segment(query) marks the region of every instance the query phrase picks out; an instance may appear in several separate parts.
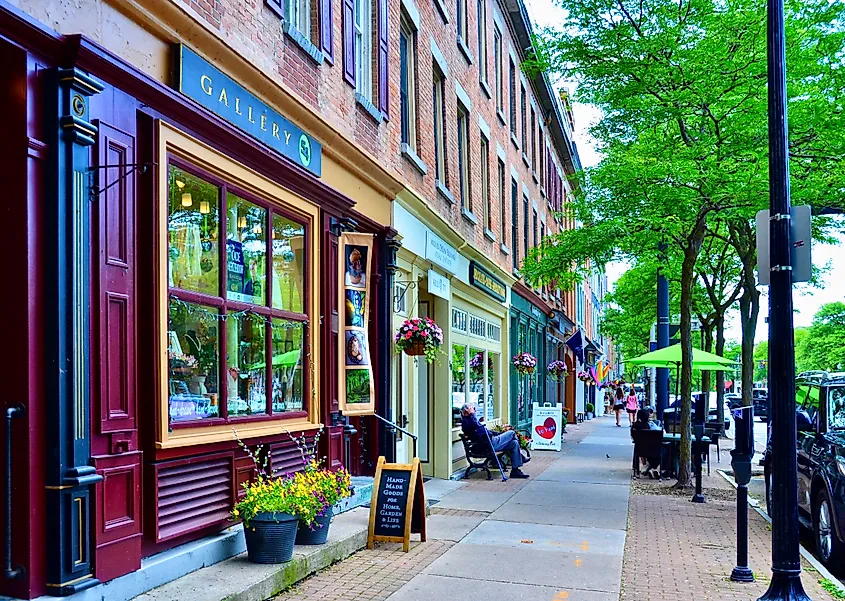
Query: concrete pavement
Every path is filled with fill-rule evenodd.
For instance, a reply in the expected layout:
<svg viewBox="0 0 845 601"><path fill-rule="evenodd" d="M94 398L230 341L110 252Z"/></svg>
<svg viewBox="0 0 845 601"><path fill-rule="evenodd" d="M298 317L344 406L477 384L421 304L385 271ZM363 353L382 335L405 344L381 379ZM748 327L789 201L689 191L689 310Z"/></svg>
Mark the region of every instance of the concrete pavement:
<svg viewBox="0 0 845 601"><path fill-rule="evenodd" d="M623 555L625 544L630 483L631 444L628 428L617 428L611 418L599 418L581 427L591 431L579 444L565 443L561 453L538 451L524 470L533 476L523 483L485 483L485 490L478 490L473 481L457 490L445 491L434 509L451 511L446 515L434 512L429 521L430 538L457 541L446 552L389 597L389 601L428 601L434 599L460 599L464 601L487 601L491 598L523 599L533 601L618 601L620 593Z"/></svg>

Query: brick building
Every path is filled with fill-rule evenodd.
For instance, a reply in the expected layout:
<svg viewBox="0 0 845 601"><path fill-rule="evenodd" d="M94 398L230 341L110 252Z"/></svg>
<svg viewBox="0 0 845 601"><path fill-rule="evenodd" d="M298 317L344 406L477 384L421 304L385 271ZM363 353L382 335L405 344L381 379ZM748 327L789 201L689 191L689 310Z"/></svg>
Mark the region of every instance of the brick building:
<svg viewBox="0 0 845 601"><path fill-rule="evenodd" d="M4 330L20 350L6 358L13 381L8 395L23 406L2 449L13 458L9 538L17 578L0 581L0 593L20 598L72 594L137 572L143 558L216 534L229 524L229 509L253 470L233 431L249 445L263 444L276 474L295 469L298 455L288 432L311 435L322 427L321 450L334 468L346 463L355 474L370 475L379 453L405 460L414 449L365 414L373 411L411 428L429 474L446 477L462 464L453 421L456 404L472 397L490 418L530 427L531 402L562 402L577 412L576 382L546 382L544 363L557 357L577 368L563 341L574 329L593 325L574 310L590 296L588 283L580 293L527 288L517 270L531 245L569 225L557 216L570 194L567 177L579 167L570 108L543 76L529 77L519 69L530 43L531 25L522 2L451 0L0 0L0 65L10 93L3 97L5 154L2 181L12 200L3 207L7 222L17 224L1 242L6 256L14 257L6 283L20 293L3 296ZM446 358L439 366L394 353L389 342L398 322L418 313L432 315L446 331ZM510 371L510 356L525 349L540 359L538 378L518 378ZM370 352L344 361L351 338ZM357 431L346 451L343 430L346 422Z"/></svg>

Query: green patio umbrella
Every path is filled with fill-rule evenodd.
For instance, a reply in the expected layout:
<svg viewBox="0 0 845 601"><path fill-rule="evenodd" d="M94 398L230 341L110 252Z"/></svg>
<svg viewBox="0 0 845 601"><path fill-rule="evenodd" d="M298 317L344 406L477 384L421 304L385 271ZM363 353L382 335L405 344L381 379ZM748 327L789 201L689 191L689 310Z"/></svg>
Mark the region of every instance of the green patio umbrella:
<svg viewBox="0 0 845 601"><path fill-rule="evenodd" d="M679 369L682 362L682 350L680 344L675 344L640 356L625 362L638 367L670 368L675 367L676 371L675 394L677 400L678 394ZM693 348L692 368L707 371L727 371L734 368L735 362L717 355L699 349Z"/></svg>

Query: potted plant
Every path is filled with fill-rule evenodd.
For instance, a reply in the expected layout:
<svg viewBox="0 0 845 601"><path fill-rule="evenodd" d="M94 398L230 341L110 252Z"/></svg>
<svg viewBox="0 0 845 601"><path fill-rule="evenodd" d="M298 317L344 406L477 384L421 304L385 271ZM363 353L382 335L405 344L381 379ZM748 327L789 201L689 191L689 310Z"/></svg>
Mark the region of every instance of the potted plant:
<svg viewBox="0 0 845 601"><path fill-rule="evenodd" d="M594 404L589 402L585 404L585 409L586 415L588 420L593 418L594 416Z"/></svg>
<svg viewBox="0 0 845 601"><path fill-rule="evenodd" d="M547 367L547 374L550 380L557 381L563 381L568 374L568 370L564 361L556 360L549 363Z"/></svg>
<svg viewBox="0 0 845 601"><path fill-rule="evenodd" d="M395 345L398 352L403 352L412 356L425 356L429 363L435 360L443 341L443 331L431 318L414 317L404 321L395 335Z"/></svg>
<svg viewBox="0 0 845 601"><path fill-rule="evenodd" d="M534 356L527 352L520 352L512 358L512 363L517 372L521 375L529 375L534 373L537 364L537 360Z"/></svg>
<svg viewBox="0 0 845 601"><path fill-rule="evenodd" d="M288 562L292 557L298 525L303 513L312 520L317 511L311 509L313 495L294 486L294 480L289 478L269 478L260 474L255 481L244 484L245 496L236 503L232 512L233 518L243 520L248 557L251 562L265 564Z"/></svg>
<svg viewBox="0 0 845 601"><path fill-rule="evenodd" d="M319 467L318 462L312 461L307 470L294 476L294 480L299 480L302 486L311 490L314 497L318 502L317 511L312 520L304 519L301 515L295 541L297 545L315 545L324 544L327 540L329 529L333 516L333 508L343 499L352 495L351 478L349 472L344 468L334 471Z"/></svg>
<svg viewBox="0 0 845 601"><path fill-rule="evenodd" d="M531 457L530 451L532 446L532 439L529 437L522 434L518 431L514 429L515 434L521 451L529 458ZM500 424L495 425L492 430L498 434L506 432L507 431L506 427Z"/></svg>

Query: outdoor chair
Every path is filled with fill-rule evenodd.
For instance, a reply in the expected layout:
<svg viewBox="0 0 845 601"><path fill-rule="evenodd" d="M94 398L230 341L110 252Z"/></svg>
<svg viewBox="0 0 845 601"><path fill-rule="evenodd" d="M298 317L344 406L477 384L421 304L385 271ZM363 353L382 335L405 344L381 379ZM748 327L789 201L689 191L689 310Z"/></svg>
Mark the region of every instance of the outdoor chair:
<svg viewBox="0 0 845 601"><path fill-rule="evenodd" d="M633 462L632 466L635 477L639 475L640 467L640 457L648 458L653 457L662 458L663 438L664 433L660 430L631 430L631 435L634 443Z"/></svg>
<svg viewBox="0 0 845 601"><path fill-rule="evenodd" d="M464 473L463 479L468 478L474 471L481 470L486 471L488 480L492 480L491 469L499 469L500 464L502 467L502 471L507 471L506 462L508 459L504 451L494 454L492 448L489 444L475 444L466 434L461 433L459 435L464 447L466 459L469 464ZM498 463L496 456L498 454Z"/></svg>

